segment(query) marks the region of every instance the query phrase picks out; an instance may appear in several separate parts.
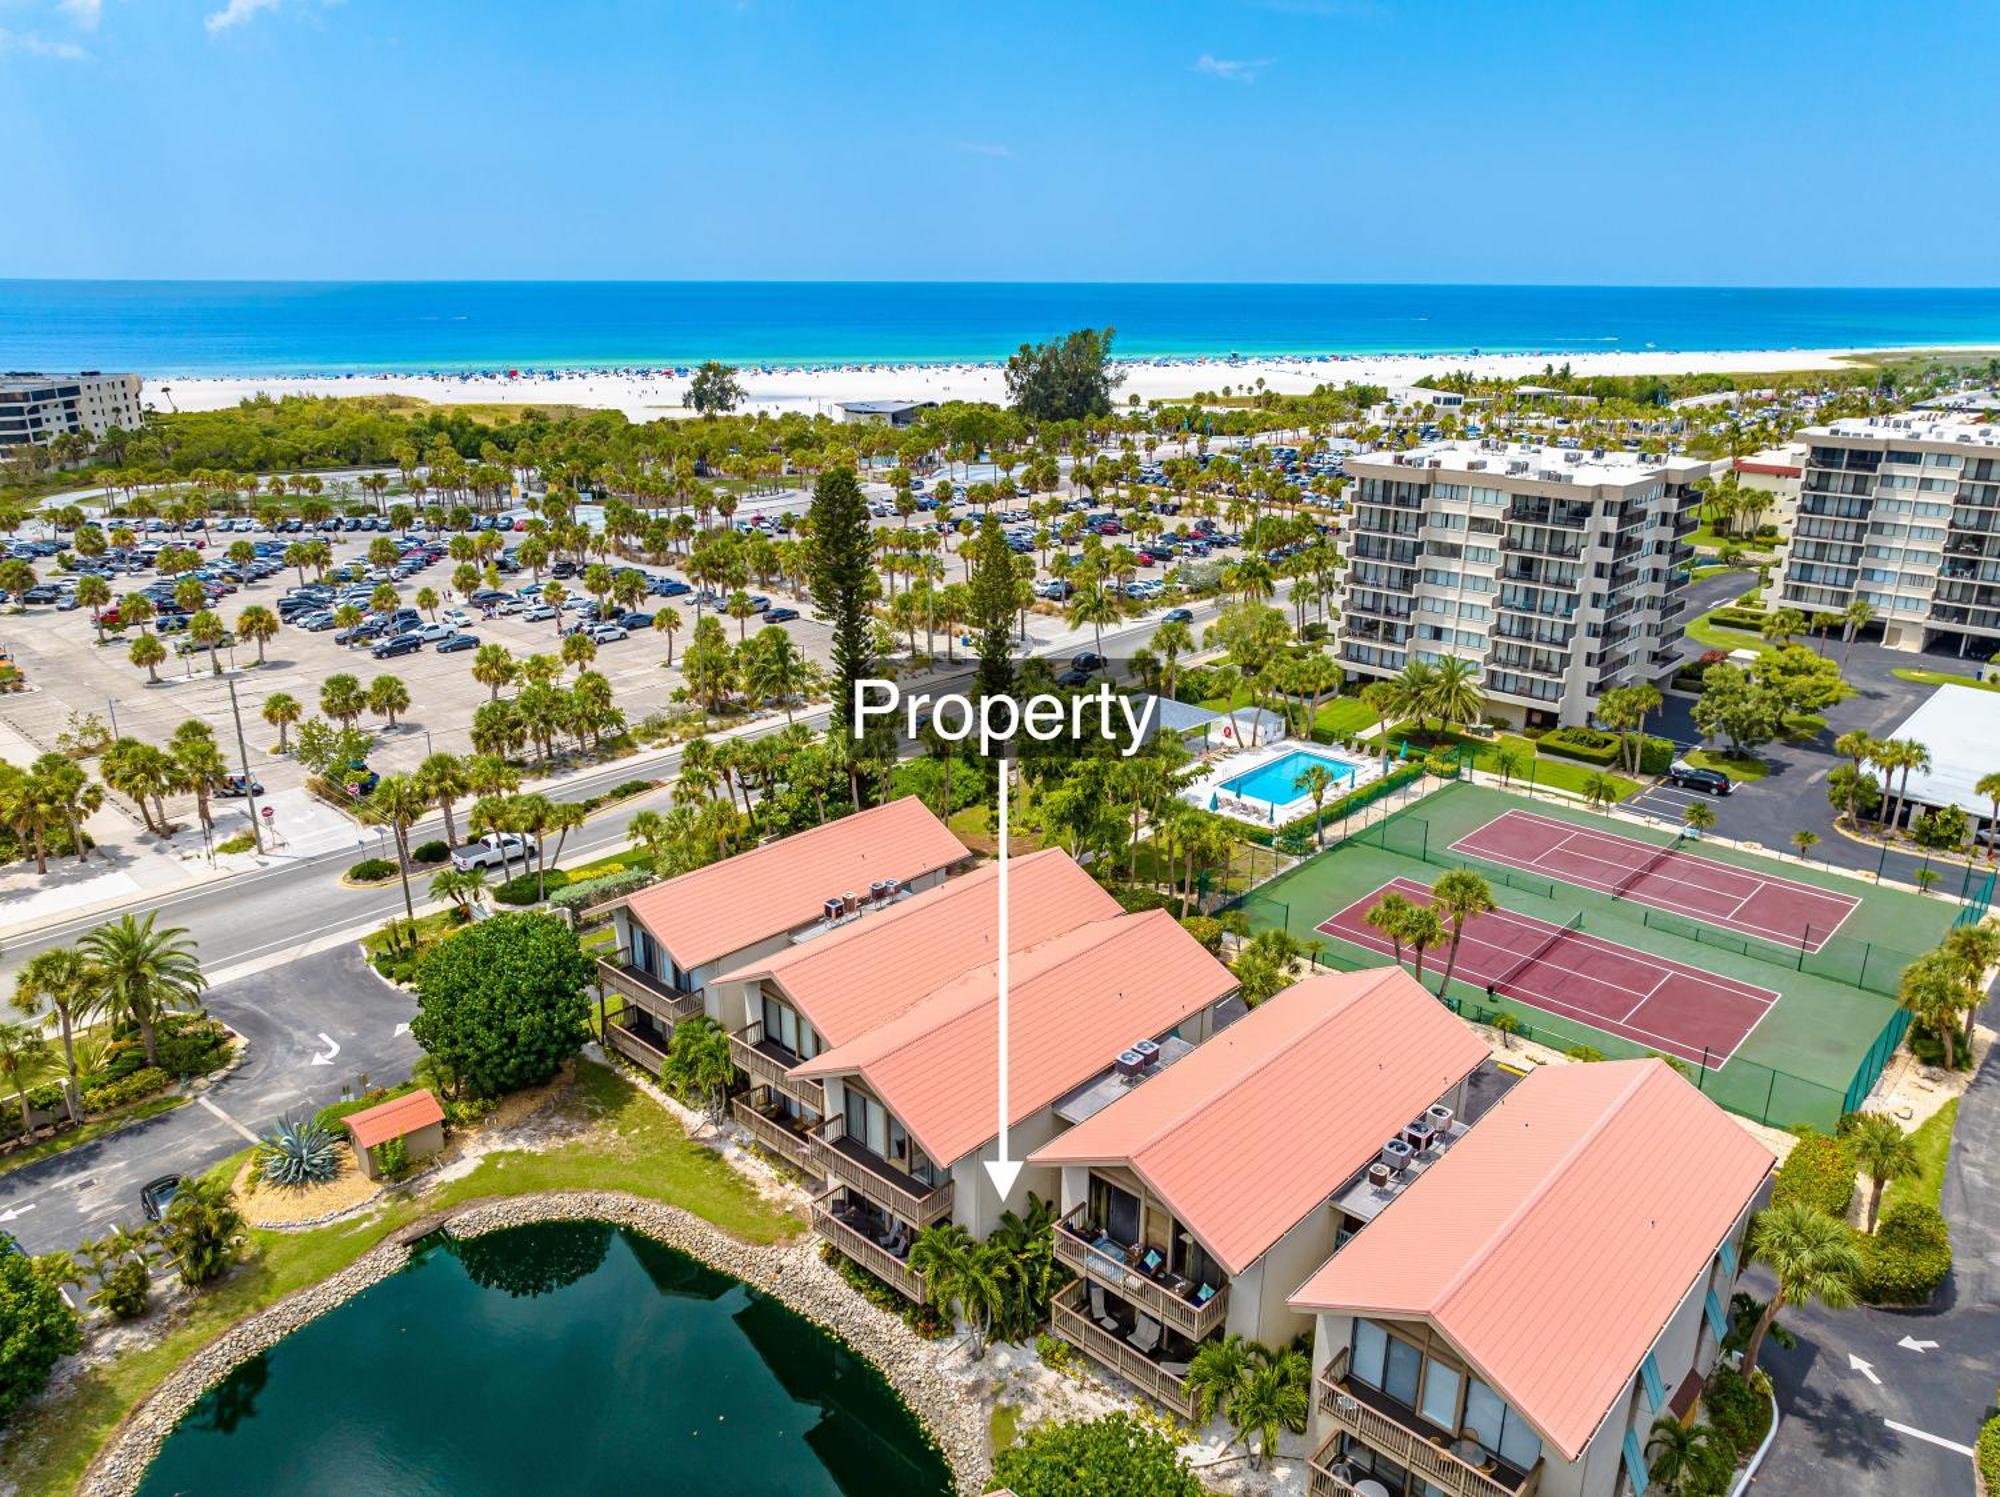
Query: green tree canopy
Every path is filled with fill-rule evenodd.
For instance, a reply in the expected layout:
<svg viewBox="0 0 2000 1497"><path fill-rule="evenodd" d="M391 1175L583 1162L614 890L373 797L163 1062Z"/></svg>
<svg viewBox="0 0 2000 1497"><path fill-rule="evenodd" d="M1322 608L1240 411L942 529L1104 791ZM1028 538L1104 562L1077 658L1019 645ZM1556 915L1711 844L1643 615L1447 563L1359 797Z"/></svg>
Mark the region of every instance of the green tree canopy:
<svg viewBox="0 0 2000 1497"><path fill-rule="evenodd" d="M81 1337L77 1316L65 1304L56 1285L38 1274L28 1258L17 1252L0 1257L0 1419L4 1419L43 1388L56 1361L79 1348Z"/></svg>
<svg viewBox="0 0 2000 1497"><path fill-rule="evenodd" d="M1038 345L1023 344L1006 364L1005 377L1010 398L1020 415L1036 422L1078 421L1111 413L1113 393L1125 376L1109 365L1115 330L1108 327L1102 330L1080 329Z"/></svg>
<svg viewBox="0 0 2000 1497"><path fill-rule="evenodd" d="M544 1082L587 1040L592 966L566 922L553 915L524 913L498 916L437 944L420 962L416 976L418 1011L411 1021L412 1034L429 1055L442 1064L458 1086L476 1096L492 1096Z"/></svg>
<svg viewBox="0 0 2000 1497"><path fill-rule="evenodd" d="M1203 1489L1169 1438L1122 1412L1089 1421L1044 1423L1030 1430L1021 1443L1000 1452L994 1461L994 1482L1021 1497L1130 1497L1141 1492L1150 1497L1202 1497Z"/></svg>

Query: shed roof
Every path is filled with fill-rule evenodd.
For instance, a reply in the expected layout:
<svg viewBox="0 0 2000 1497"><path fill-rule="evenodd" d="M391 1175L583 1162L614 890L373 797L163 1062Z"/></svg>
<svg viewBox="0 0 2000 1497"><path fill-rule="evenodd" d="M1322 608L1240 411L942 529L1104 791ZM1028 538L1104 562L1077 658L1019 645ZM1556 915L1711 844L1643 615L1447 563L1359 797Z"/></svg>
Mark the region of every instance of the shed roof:
<svg viewBox="0 0 2000 1497"><path fill-rule="evenodd" d="M343 1119L358 1148L369 1149L380 1143L409 1135L424 1127L445 1121L441 1105L429 1089L423 1088L349 1115Z"/></svg>

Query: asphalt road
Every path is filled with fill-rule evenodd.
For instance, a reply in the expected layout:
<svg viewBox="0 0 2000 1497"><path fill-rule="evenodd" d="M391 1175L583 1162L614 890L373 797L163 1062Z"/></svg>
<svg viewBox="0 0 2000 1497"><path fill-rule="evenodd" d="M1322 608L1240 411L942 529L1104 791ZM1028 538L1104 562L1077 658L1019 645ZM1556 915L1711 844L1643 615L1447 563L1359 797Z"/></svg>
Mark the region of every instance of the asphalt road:
<svg viewBox="0 0 2000 1497"><path fill-rule="evenodd" d="M308 1112L377 1084L406 1080L419 1051L407 1033L396 1033L414 1011L410 997L378 978L350 944L217 987L208 996L208 1010L243 1034L249 1042L242 1063L186 1105L101 1139L0 1175L0 1220L30 1253L72 1248L119 1222L142 1222L137 1193L146 1181L164 1174L196 1172L247 1146L242 1130L261 1135L283 1114Z"/></svg>

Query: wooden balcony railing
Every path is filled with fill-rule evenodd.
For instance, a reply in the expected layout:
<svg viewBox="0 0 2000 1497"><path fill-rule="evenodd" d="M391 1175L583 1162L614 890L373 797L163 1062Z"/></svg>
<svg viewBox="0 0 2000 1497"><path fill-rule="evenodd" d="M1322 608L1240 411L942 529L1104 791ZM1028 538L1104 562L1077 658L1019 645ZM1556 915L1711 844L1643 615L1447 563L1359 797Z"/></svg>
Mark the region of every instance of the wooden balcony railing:
<svg viewBox="0 0 2000 1497"><path fill-rule="evenodd" d="M1055 1256L1079 1276L1095 1280L1188 1338L1198 1342L1220 1329L1227 1315L1228 1287L1222 1284L1206 1303L1198 1306L1181 1292L1144 1274L1123 1260L1100 1253L1091 1246L1094 1235L1083 1221L1088 1209L1087 1203L1080 1205L1058 1223L1054 1237Z"/></svg>
<svg viewBox="0 0 2000 1497"><path fill-rule="evenodd" d="M1097 1325L1082 1308L1084 1285L1074 1282L1058 1294L1051 1305L1052 1328L1055 1334L1134 1386L1138 1390L1187 1420L1193 1418L1193 1403L1182 1374L1169 1371L1130 1344Z"/></svg>
<svg viewBox="0 0 2000 1497"><path fill-rule="evenodd" d="M845 1137L843 1118L837 1115L826 1120L811 1136L810 1170L829 1182L844 1185L875 1205L918 1227L927 1226L951 1213L955 1189L951 1179L936 1187L927 1187L884 1162L878 1162L868 1152Z"/></svg>
<svg viewBox="0 0 2000 1497"><path fill-rule="evenodd" d="M655 1076L661 1073L666 1058L663 1051L622 1024L615 1016L606 1027L605 1039L612 1047Z"/></svg>
<svg viewBox="0 0 2000 1497"><path fill-rule="evenodd" d="M760 1086L732 1099L731 1105L734 1116L753 1136L762 1147L787 1164L810 1174L810 1150L807 1133L792 1127L789 1118L767 1114L771 1088Z"/></svg>
<svg viewBox="0 0 2000 1497"><path fill-rule="evenodd" d="M811 1220L815 1231L849 1258L860 1264L906 1297L919 1304L926 1303L927 1293L923 1280L903 1261L860 1232L834 1217L822 1202L816 1201L811 1209Z"/></svg>
<svg viewBox="0 0 2000 1497"><path fill-rule="evenodd" d="M765 1043L763 1021L757 1020L730 1035L731 1056L736 1066L750 1077L753 1083L771 1086L818 1112L826 1110L824 1085L816 1079L793 1079L786 1074L793 1062L776 1053L777 1047Z"/></svg>
<svg viewBox="0 0 2000 1497"><path fill-rule="evenodd" d="M674 1023L701 1014L704 1008L702 995L698 992L683 992L668 987L651 974L625 964L621 958L600 957L597 962L601 979L608 989L618 992L628 1003L647 1012L669 1027Z"/></svg>
<svg viewBox="0 0 2000 1497"><path fill-rule="evenodd" d="M1311 1458L1316 1480L1322 1473L1332 1482L1331 1468L1337 1463L1339 1435L1343 1433L1378 1451L1452 1497L1533 1497L1543 1465L1540 1461L1525 1476L1514 1479L1498 1467L1490 1472L1458 1458L1428 1434L1363 1401L1348 1385L1348 1349L1341 1348L1319 1377L1319 1406L1329 1422L1331 1436ZM1339 1492L1341 1488L1313 1486L1312 1492Z"/></svg>

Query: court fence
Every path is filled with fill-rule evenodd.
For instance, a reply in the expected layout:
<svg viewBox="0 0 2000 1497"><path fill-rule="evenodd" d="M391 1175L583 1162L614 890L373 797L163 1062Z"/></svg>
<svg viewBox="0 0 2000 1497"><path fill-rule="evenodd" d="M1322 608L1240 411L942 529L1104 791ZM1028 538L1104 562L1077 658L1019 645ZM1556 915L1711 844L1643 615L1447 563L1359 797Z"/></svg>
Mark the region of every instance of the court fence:
<svg viewBox="0 0 2000 1497"><path fill-rule="evenodd" d="M1796 947L1780 946L1707 925L1668 912L1647 908L1641 913L1644 925L1701 944L1734 952L1776 966L1821 977L1882 996L1895 997L1903 970L1918 958L1918 953L1852 937L1832 936L1816 951L1808 949L1810 934Z"/></svg>

